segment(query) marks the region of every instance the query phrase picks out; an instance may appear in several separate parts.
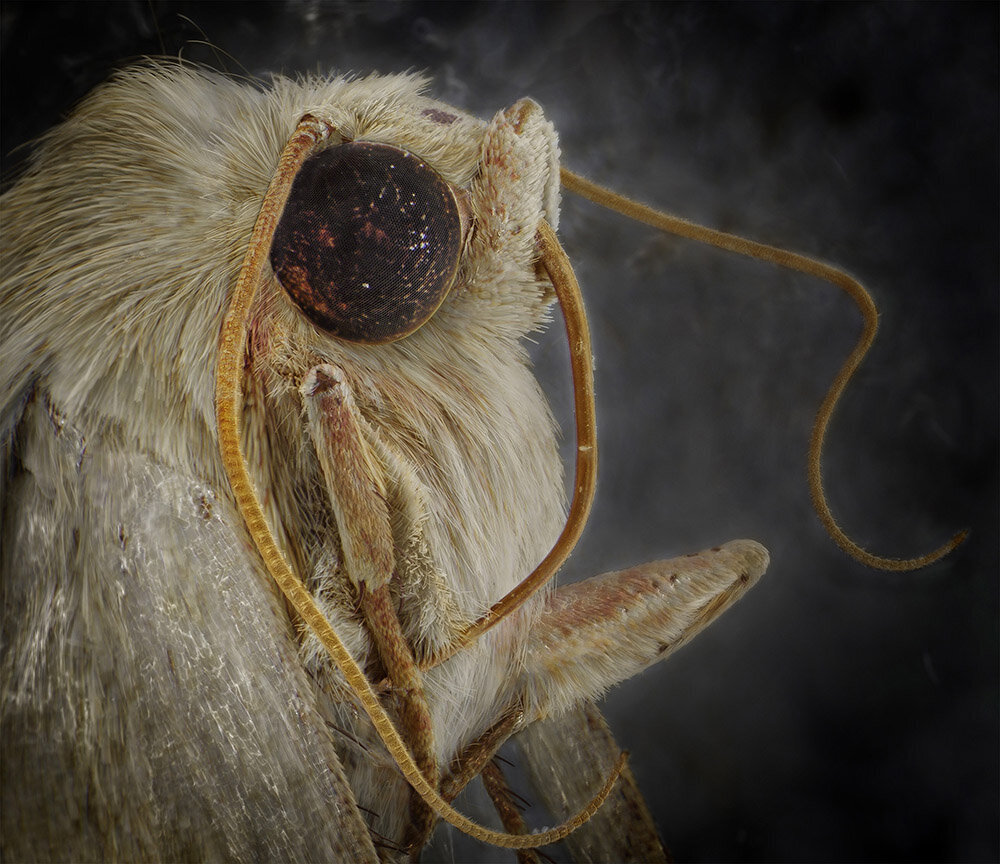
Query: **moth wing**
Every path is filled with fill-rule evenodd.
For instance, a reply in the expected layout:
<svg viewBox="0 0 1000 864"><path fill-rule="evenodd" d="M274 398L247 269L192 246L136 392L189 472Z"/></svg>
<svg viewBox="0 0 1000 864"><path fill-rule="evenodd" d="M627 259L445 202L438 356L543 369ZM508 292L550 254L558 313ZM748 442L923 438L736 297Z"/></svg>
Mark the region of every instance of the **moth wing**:
<svg viewBox="0 0 1000 864"><path fill-rule="evenodd" d="M119 443L113 434L82 434L37 397L29 401L6 452L0 559L3 639L2 765L3 853L10 860L65 858L69 860L378 860L310 682L299 661L296 639L283 604L278 600L229 500L179 465L169 465Z"/></svg>

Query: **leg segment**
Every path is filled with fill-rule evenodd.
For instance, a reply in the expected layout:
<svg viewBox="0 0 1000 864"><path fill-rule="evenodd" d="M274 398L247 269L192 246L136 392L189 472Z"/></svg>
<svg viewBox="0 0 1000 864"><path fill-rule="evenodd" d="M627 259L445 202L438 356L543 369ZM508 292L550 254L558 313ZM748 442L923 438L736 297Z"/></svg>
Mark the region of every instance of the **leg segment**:
<svg viewBox="0 0 1000 864"><path fill-rule="evenodd" d="M396 567L384 467L367 439L365 426L341 371L331 365L320 365L309 371L300 390L305 403L309 429L325 479L336 517L348 576L358 590L362 614L399 703L399 720L402 734L426 780L437 788L440 774L435 758L433 731L420 673L389 593L389 581ZM411 797L411 828L408 846L419 850L433 826L434 815L414 791Z"/></svg>

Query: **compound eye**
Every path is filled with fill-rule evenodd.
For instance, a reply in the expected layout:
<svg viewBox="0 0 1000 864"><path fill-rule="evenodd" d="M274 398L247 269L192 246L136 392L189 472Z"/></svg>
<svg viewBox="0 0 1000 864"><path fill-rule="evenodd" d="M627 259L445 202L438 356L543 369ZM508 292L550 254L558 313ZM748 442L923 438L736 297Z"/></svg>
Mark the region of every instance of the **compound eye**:
<svg viewBox="0 0 1000 864"><path fill-rule="evenodd" d="M323 150L305 160L296 176L271 244L270 261L279 282L306 316L330 334L345 340L373 344L395 341L413 332L431 317L443 301L457 276L462 244L462 227L458 202L451 186L433 169L410 152L377 142L349 142Z"/></svg>

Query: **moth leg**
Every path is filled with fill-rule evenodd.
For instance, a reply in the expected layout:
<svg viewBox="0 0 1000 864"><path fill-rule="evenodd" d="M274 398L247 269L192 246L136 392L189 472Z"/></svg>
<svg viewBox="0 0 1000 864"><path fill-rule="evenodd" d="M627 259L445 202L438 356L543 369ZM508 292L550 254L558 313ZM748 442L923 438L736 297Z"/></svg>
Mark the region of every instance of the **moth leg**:
<svg viewBox="0 0 1000 864"><path fill-rule="evenodd" d="M454 800L466 785L482 772L485 767L494 757L499 749L511 735L521 728L524 721L524 711L518 707L509 711L496 723L455 757L449 767L449 773L441 783L441 795L448 801Z"/></svg>
<svg viewBox="0 0 1000 864"><path fill-rule="evenodd" d="M502 718L455 757L450 766L448 774L442 782L442 797L451 802L473 778L480 776L506 831L513 834L527 834L526 823L512 800L512 793L500 768L495 759L498 750L524 723L524 712L519 706L506 711ZM535 849L516 850L517 864L539 864L540 859Z"/></svg>
<svg viewBox="0 0 1000 864"><path fill-rule="evenodd" d="M421 675L389 592L389 582L396 565L384 469L368 441L365 426L341 371L332 365L317 365L306 375L300 390L305 405L308 426L325 479L338 526L348 576L359 591L361 611L380 658L400 700L399 719L403 735L423 775L431 785L437 788L440 774L434 755L434 735ZM433 826L434 815L416 792L411 790L411 826L407 840L410 847L419 850Z"/></svg>
<svg viewBox="0 0 1000 864"><path fill-rule="evenodd" d="M379 435L373 433L369 442L385 472L389 509L392 515L392 527L396 556L396 570L391 584L402 626L417 660L421 663L467 624L448 581L438 564L426 537L426 526L429 516L424 489L412 464Z"/></svg>
<svg viewBox="0 0 1000 864"><path fill-rule="evenodd" d="M561 587L547 598L543 613L532 630L525 657L521 693L529 723L540 717L564 712L583 699L596 699L608 688L636 674L679 648L726 610L758 580L770 562L766 549L754 541L739 540L696 554L645 564L620 572L606 574Z"/></svg>
<svg viewBox="0 0 1000 864"><path fill-rule="evenodd" d="M514 797L496 760L497 750L523 725L524 713L520 708L514 708L503 715L500 720L454 758L441 785L441 795L449 802L455 799L470 781L480 776L506 831L512 834L527 834L527 826L512 798ZM516 849L516 857L519 864L539 864L540 857L534 848Z"/></svg>
<svg viewBox="0 0 1000 864"><path fill-rule="evenodd" d="M585 701L567 713L538 721L519 732L515 740L520 749L525 769L536 794L550 812L556 812L586 796L586 790L601 778L619 757L621 751L599 709L591 702ZM666 864L673 860L661 841L657 828L630 768L625 768L614 791L600 811L588 823L563 840L573 861L612 861L635 864Z"/></svg>
<svg viewBox="0 0 1000 864"><path fill-rule="evenodd" d="M394 684L393 693L399 697L399 719L403 733L418 766L428 782L437 788L440 778L440 773L434 754L434 737L430 714L424 691L422 677L410 647L403 633L389 591L388 583L371 591L363 582L360 586L361 609L388 675ZM405 843L416 855L426 842L435 824L435 815L412 788L410 794L411 820Z"/></svg>
<svg viewBox="0 0 1000 864"><path fill-rule="evenodd" d="M481 774L484 786L493 803L505 830L512 834L523 834L528 831L524 818L513 800L513 794L500 767L495 760L491 760L484 766ZM534 848L517 850L516 855L518 864L540 864L540 857Z"/></svg>

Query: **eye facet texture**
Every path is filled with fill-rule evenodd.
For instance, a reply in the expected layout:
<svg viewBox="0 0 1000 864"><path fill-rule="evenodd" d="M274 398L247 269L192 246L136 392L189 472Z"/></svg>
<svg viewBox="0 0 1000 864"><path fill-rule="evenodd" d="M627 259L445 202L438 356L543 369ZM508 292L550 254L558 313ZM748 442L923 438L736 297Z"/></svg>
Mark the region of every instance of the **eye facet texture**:
<svg viewBox="0 0 1000 864"><path fill-rule="evenodd" d="M329 147L306 159L298 173L272 241L270 260L279 282L306 316L329 334L345 340L373 344L391 342L410 334L428 320L440 306L456 277L462 245L462 225L453 188L432 168L409 151L383 144L359 141Z"/></svg>

